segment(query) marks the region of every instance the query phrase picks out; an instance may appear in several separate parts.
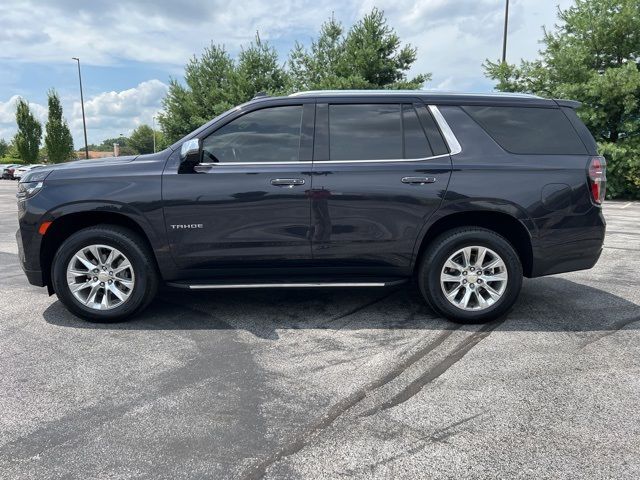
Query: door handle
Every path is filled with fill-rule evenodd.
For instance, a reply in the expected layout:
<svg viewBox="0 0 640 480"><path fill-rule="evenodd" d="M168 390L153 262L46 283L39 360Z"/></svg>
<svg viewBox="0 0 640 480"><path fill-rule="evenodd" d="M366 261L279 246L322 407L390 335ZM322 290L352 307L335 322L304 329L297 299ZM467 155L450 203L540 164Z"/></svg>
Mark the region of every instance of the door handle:
<svg viewBox="0 0 640 480"><path fill-rule="evenodd" d="M437 178L433 177L404 177L401 179L402 183L409 184L416 184L421 185L431 183L435 183Z"/></svg>
<svg viewBox="0 0 640 480"><path fill-rule="evenodd" d="M305 185L305 179L293 178L286 178L282 179L278 178L276 179L271 179L271 185L275 186L292 188L292 187L296 186Z"/></svg>

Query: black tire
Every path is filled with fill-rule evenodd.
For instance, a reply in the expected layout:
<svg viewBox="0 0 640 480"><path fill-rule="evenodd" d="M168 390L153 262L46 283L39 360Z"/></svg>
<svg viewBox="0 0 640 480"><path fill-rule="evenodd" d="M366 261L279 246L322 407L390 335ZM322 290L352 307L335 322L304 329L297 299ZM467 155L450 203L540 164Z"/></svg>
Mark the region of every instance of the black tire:
<svg viewBox="0 0 640 480"><path fill-rule="evenodd" d="M478 227L461 227L444 232L439 236L428 246L418 270L418 281L421 294L434 311L455 322L469 324L486 322L497 318L505 314L511 309L518 297L522 284L522 266L518 255L513 247L505 238L493 231ZM499 255L504 262L508 276L507 285L501 297L492 305L482 310L465 310L454 305L447 299L441 286L440 275L448 258L460 249L470 246L480 246L489 248Z"/></svg>
<svg viewBox="0 0 640 480"><path fill-rule="evenodd" d="M126 228L114 225L99 225L78 231L65 240L59 248L54 257L52 265L52 278L53 288L60 301L75 315L91 322L108 323L123 321L141 312L155 297L158 287L159 278L154 257L144 241L134 232ZM67 266L77 251L84 247L93 244L101 244L116 248L128 258L135 273L135 283L128 299L120 305L108 310L95 310L81 303L70 291L66 277Z"/></svg>

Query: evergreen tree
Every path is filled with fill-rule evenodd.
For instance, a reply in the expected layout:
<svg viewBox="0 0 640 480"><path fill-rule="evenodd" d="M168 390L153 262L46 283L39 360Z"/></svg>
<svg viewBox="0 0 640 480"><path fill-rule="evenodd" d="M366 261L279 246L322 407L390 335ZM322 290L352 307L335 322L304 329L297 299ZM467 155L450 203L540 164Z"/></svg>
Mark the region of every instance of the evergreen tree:
<svg viewBox="0 0 640 480"><path fill-rule="evenodd" d="M238 104L250 100L257 92L264 91L271 94L281 93L286 85L286 74L283 68L277 64L277 54L273 48L256 36L256 40L241 51L237 62L232 59L222 45L212 45L206 49L200 58L193 57L185 68L185 86L173 78L170 82L168 94L163 101L163 112L158 115L159 122L168 142L173 142L220 114Z"/></svg>
<svg viewBox="0 0 640 480"><path fill-rule="evenodd" d="M18 130L14 138L14 145L21 160L27 163L33 163L37 162L42 134L42 128L41 124L35 117L31 111L28 104L24 99L20 98L17 103L16 108L16 121Z"/></svg>
<svg viewBox="0 0 640 480"><path fill-rule="evenodd" d="M48 158L51 163L61 163L74 157L74 148L72 136L66 121L62 115L62 108L59 97L53 89L48 92L48 117L45 129L45 145Z"/></svg>
<svg viewBox="0 0 640 480"><path fill-rule="evenodd" d="M154 132L150 126L143 124L136 128L128 138L128 144L137 154L146 154L153 153L154 141Z"/></svg>
<svg viewBox="0 0 640 480"><path fill-rule="evenodd" d="M6 156L9 150L9 145L3 137L1 140L0 138L0 158L1 158Z"/></svg>
<svg viewBox="0 0 640 480"><path fill-rule="evenodd" d="M583 103L578 113L599 143L600 151L609 159L607 197L622 196L640 198L640 2L636 0L577 0L573 6L558 13L560 23L551 31L545 31L539 59L514 65L486 60L485 65L486 76L497 81L497 90L532 93L551 98L571 98Z"/></svg>
<svg viewBox="0 0 640 480"><path fill-rule="evenodd" d="M288 63L291 77L291 85L294 90L303 89L377 89L420 88L431 78L431 74L421 74L411 79L407 79L407 73L417 58L417 50L410 45L401 46L400 39L393 29L389 27L382 11L375 8L351 28L345 35L342 25L333 18L323 24L318 38L312 42L310 50L306 50L302 45L296 44L289 57Z"/></svg>
<svg viewBox="0 0 640 480"><path fill-rule="evenodd" d="M210 45L200 57L193 57L185 68L184 83L171 78L168 94L163 101L163 111L158 117L166 142L171 143L232 107L250 100L257 92L279 95L307 89L392 88L421 88L430 78L430 74L421 74L409 79L406 74L416 60L416 49L409 45L402 46L398 35L389 27L382 11L374 9L346 33L340 23L332 19L323 25L318 38L313 41L309 50L297 42L289 56L287 67L280 65L276 50L257 35L249 45L242 48L237 60L233 60L222 45Z"/></svg>

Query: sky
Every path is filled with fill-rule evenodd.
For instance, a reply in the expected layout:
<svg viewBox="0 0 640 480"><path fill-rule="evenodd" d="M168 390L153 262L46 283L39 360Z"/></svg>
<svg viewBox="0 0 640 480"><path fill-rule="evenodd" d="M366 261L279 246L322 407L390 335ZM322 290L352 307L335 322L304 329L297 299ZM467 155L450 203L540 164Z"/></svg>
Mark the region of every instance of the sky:
<svg viewBox="0 0 640 480"><path fill-rule="evenodd" d="M77 68L72 56L81 58L82 74L89 143L100 143L104 139L130 134L139 124L149 124L160 109L170 78L182 79L185 64L192 55L199 55L210 43L223 44L233 56L259 32L262 40L268 40L277 50L283 63L296 40L308 46L324 21L333 15L347 28L375 7L384 10L390 26L395 29L403 43L409 43L418 49L418 58L408 75L431 72L434 78L424 88L450 91L491 92L494 84L484 77L481 65L486 58L497 60L501 54L505 0L364 0L357 2L346 0L313 1L309 0L230 1L210 0L90 0L3 0L0 4L0 138L11 139L15 133L15 104L18 97L27 99L35 115L45 124L47 91L54 87L60 95L76 148L84 145ZM537 57L544 26L551 29L557 20L557 9L569 7L573 0L510 0L507 60L512 63Z"/></svg>

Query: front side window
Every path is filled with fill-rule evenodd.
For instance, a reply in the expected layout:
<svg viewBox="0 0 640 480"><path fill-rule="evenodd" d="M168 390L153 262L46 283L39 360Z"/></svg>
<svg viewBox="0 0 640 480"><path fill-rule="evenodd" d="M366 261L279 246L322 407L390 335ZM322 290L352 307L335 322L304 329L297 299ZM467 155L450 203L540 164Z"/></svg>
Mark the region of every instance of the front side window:
<svg viewBox="0 0 640 480"><path fill-rule="evenodd" d="M399 159L403 158L403 147L401 109L399 104L331 104L329 108L329 156L331 160L368 160Z"/></svg>
<svg viewBox="0 0 640 480"><path fill-rule="evenodd" d="M203 162L229 163L290 162L298 161L299 155L301 133L302 105L267 108L251 112L236 119L225 125L203 140Z"/></svg>

